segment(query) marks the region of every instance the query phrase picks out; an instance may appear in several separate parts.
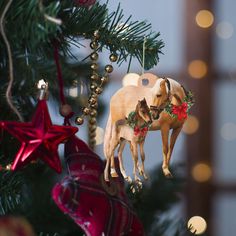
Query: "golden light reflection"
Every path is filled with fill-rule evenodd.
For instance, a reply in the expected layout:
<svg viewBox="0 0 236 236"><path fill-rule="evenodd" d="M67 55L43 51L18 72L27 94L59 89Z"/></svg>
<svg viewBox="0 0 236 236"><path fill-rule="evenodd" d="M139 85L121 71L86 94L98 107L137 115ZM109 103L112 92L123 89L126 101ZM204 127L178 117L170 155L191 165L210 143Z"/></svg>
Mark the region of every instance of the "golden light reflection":
<svg viewBox="0 0 236 236"><path fill-rule="evenodd" d="M212 25L214 21L214 16L211 11L205 10L200 10L197 14L195 19L198 26L202 28L207 28L211 26L212 26Z"/></svg>
<svg viewBox="0 0 236 236"><path fill-rule="evenodd" d="M189 135L196 133L199 128L199 121L197 117L192 115L189 115L185 123L184 124L183 128L183 132Z"/></svg>
<svg viewBox="0 0 236 236"><path fill-rule="evenodd" d="M96 141L96 145L99 145L103 143L104 137L104 129L100 127L97 127L96 130L96 135L95 139Z"/></svg>
<svg viewBox="0 0 236 236"><path fill-rule="evenodd" d="M197 164L193 167L192 172L193 179L198 182L204 182L208 181L211 177L212 175L212 171L209 165L208 165L204 163L201 163Z"/></svg>
<svg viewBox="0 0 236 236"><path fill-rule="evenodd" d="M206 230L207 228L207 224L205 220L205 219L200 216L194 216L190 218L187 225L188 225L189 230L193 233L197 235L203 234Z"/></svg>
<svg viewBox="0 0 236 236"><path fill-rule="evenodd" d="M197 79L202 79L207 73L207 65L204 61L200 60L194 60L190 62L188 68L188 72L192 78Z"/></svg>
<svg viewBox="0 0 236 236"><path fill-rule="evenodd" d="M122 83L124 87L127 86L132 85L137 86L138 84L138 82L140 75L139 75L135 73L127 73L129 74L125 75L122 81Z"/></svg>

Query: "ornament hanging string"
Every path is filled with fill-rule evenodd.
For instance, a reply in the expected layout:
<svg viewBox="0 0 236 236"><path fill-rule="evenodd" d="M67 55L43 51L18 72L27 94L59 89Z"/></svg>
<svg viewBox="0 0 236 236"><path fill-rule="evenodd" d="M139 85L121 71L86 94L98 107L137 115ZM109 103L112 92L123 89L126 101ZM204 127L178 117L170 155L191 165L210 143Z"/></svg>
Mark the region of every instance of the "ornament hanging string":
<svg viewBox="0 0 236 236"><path fill-rule="evenodd" d="M13 69L13 62L11 49L10 44L8 40L6 35L5 30L4 24L5 16L13 1L14 0L9 0L4 9L1 16L0 21L0 30L2 37L7 49L8 58L9 62L9 81L8 86L6 92L6 99L9 106L12 110L18 117L20 121L23 121L23 117L14 105L12 100L12 96L11 92L13 83L14 82Z"/></svg>
<svg viewBox="0 0 236 236"><path fill-rule="evenodd" d="M64 93L64 82L63 82L61 66L59 61L59 57L58 42L56 41L55 40L53 44L54 50L54 58L57 70L57 77L59 86L59 90L61 105L67 105ZM70 125L70 121L68 120L74 115L74 111L73 113L72 111L68 113L70 114L64 115L63 114L64 118L64 125Z"/></svg>
<svg viewBox="0 0 236 236"><path fill-rule="evenodd" d="M147 39L145 35L143 45L143 55L142 60L143 58L142 63L142 74L144 74L145 70L145 55L146 45Z"/></svg>

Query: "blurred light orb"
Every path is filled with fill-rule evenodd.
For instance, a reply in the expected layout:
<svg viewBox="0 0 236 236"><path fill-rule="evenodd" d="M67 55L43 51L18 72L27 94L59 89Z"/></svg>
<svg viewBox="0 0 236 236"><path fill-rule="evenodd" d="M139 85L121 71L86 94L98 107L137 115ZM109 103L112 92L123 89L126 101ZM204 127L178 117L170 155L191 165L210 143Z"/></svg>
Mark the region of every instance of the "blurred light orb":
<svg viewBox="0 0 236 236"><path fill-rule="evenodd" d="M139 79L140 75L135 73L129 73L123 77L122 82L123 87L132 85L137 86L138 84Z"/></svg>
<svg viewBox="0 0 236 236"><path fill-rule="evenodd" d="M69 96L72 97L77 97L78 95L78 91L77 87L73 87L69 89Z"/></svg>
<svg viewBox="0 0 236 236"><path fill-rule="evenodd" d="M199 182L203 183L201 182L206 182L210 179L212 175L212 171L209 165L208 165L204 163L199 163L195 165L192 170L192 176L195 181Z"/></svg>
<svg viewBox="0 0 236 236"><path fill-rule="evenodd" d="M234 32L234 28L232 24L228 22L224 21L217 24L216 29L216 33L219 38L223 39L227 39L231 38Z"/></svg>
<svg viewBox="0 0 236 236"><path fill-rule="evenodd" d="M207 74L207 70L208 70L206 62L205 62L202 60L194 60L190 62L188 66L188 72L192 78L197 79L201 79Z"/></svg>
<svg viewBox="0 0 236 236"><path fill-rule="evenodd" d="M203 218L199 216L194 216L190 218L187 225L188 225L188 227L191 232L191 233L195 233L197 235L203 234L206 230L207 228L207 224L204 218Z"/></svg>
<svg viewBox="0 0 236 236"><path fill-rule="evenodd" d="M200 10L197 14L195 18L197 25L202 28L207 28L211 26L212 26L212 25L214 21L214 16L211 11L205 10Z"/></svg>
<svg viewBox="0 0 236 236"><path fill-rule="evenodd" d="M226 123L222 126L221 131L221 135L224 139L228 141L232 141L232 140L236 139L236 124L232 123Z"/></svg>
<svg viewBox="0 0 236 236"><path fill-rule="evenodd" d="M196 133L199 128L199 121L197 117L192 115L189 115L185 123L184 124L183 128L183 132L189 135Z"/></svg>
<svg viewBox="0 0 236 236"><path fill-rule="evenodd" d="M95 136L96 145L99 145L103 143L104 137L104 129L100 127L97 127L96 130L96 138Z"/></svg>

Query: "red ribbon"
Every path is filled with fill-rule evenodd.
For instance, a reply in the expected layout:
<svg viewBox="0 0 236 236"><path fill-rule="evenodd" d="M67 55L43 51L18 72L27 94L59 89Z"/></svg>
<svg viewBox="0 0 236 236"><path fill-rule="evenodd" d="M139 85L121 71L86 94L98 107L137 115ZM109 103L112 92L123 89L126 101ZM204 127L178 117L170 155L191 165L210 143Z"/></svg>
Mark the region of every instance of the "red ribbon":
<svg viewBox="0 0 236 236"><path fill-rule="evenodd" d="M135 126L134 129L134 135L136 136L140 136L145 137L148 131L148 127L141 128L137 126Z"/></svg>
<svg viewBox="0 0 236 236"><path fill-rule="evenodd" d="M180 119L180 121L187 118L187 112L188 104L185 102L180 105L179 106L175 105L172 106L172 113L176 115L177 115L179 121Z"/></svg>

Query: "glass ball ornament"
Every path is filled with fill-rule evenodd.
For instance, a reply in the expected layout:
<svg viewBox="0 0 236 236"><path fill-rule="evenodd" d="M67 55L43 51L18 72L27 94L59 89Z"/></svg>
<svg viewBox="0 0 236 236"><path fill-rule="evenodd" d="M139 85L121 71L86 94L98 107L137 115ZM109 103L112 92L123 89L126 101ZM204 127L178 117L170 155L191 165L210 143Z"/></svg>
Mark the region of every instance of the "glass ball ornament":
<svg viewBox="0 0 236 236"><path fill-rule="evenodd" d="M119 57L115 54L111 54L109 57L110 61L112 62L116 62L118 58Z"/></svg>
<svg viewBox="0 0 236 236"><path fill-rule="evenodd" d="M106 65L105 67L105 71L108 73L112 73L113 69L113 66L111 65Z"/></svg>
<svg viewBox="0 0 236 236"><path fill-rule="evenodd" d="M82 125L84 123L84 119L82 117L78 117L75 119L75 123L78 125Z"/></svg>

